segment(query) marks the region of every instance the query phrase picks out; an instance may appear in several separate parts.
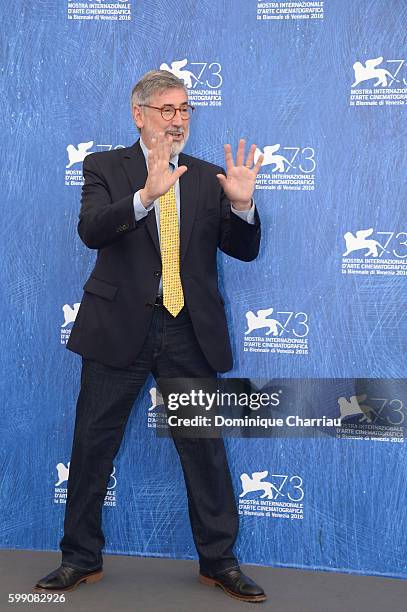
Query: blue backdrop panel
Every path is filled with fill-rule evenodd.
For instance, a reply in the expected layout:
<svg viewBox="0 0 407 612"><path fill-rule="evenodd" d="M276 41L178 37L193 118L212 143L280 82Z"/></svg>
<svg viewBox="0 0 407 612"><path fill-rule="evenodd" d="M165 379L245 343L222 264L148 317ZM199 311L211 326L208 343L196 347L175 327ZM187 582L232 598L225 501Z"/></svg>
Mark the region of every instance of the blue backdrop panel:
<svg viewBox="0 0 407 612"><path fill-rule="evenodd" d="M82 245L76 232L84 155L134 143L138 136L130 115L130 89L148 69L166 67L183 78L196 109L186 152L223 165L223 143L248 138L265 156L254 198L264 227L261 251L255 262L242 263L220 254L221 288L225 298L235 358L234 368L227 376L303 379L296 398L298 409L306 397L320 415L328 405L337 413L354 417L333 436L307 439L229 439L227 445L242 522L236 551L243 562L346 571L407 577L405 510L406 453L404 441L405 389L399 380L407 374L406 339L407 228L405 205L407 66L405 39L407 4L402 0L336 0L293 2L250 0L185 0L182 4L144 0L104 0L76 2L65 0L19 0L1 5L2 93L0 177L3 203L1 234L2 350L0 354L3 391L0 542L1 547L57 550L61 534L81 359L64 349L96 254ZM189 526L183 478L172 441L155 437L161 419L155 382L151 377L135 405L109 486L103 511L107 551L126 554L197 558ZM321 387L311 379L338 379Z"/></svg>

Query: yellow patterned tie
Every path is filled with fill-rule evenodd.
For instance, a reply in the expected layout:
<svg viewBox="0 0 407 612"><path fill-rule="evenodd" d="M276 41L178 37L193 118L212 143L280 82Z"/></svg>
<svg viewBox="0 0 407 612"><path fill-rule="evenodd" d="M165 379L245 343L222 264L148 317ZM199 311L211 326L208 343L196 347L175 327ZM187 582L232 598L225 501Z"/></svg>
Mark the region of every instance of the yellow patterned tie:
<svg viewBox="0 0 407 612"><path fill-rule="evenodd" d="M180 275L180 243L178 218L174 186L172 186L168 192L159 198L160 207L160 242L162 265L163 301L165 307L175 318L184 306L184 298Z"/></svg>

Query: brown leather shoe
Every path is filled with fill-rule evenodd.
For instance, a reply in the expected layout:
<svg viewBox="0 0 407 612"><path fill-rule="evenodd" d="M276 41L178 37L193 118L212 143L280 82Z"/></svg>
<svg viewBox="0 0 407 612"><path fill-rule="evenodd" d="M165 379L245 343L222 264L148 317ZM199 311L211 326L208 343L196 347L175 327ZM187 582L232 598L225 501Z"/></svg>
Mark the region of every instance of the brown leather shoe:
<svg viewBox="0 0 407 612"><path fill-rule="evenodd" d="M199 573L199 581L204 584L211 586L218 586L222 588L227 595L242 601L256 603L265 601L267 597L262 588L249 578L243 574L239 568L234 568L219 575L211 577Z"/></svg>
<svg viewBox="0 0 407 612"><path fill-rule="evenodd" d="M96 582L102 579L103 575L102 569L89 572L83 572L77 569L67 566L61 565L61 566L37 582L34 588L35 592L48 592L52 591L65 592L74 590L81 582L92 583Z"/></svg>

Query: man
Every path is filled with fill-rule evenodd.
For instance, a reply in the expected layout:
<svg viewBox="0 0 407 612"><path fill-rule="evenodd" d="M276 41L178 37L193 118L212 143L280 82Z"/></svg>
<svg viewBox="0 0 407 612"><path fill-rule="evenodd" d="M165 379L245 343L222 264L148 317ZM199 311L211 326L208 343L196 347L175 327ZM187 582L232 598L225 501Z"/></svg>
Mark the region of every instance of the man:
<svg viewBox="0 0 407 612"><path fill-rule="evenodd" d="M132 93L132 113L141 138L133 147L89 155L83 163L84 182L78 232L85 245L98 251L95 268L84 286L85 291L67 348L82 355L81 387L77 407L63 536L61 541L62 565L36 584L37 590L70 591L81 582L95 582L102 577L102 550L105 541L101 527L101 513L108 482L132 406L149 373L157 377L216 378L216 371L224 372L232 368L232 357L222 298L218 290L216 258L217 248L240 260L249 261L257 257L260 240L260 221L251 197L262 158L254 165L255 144L251 148L244 164L244 140L239 142L235 166L230 145L225 145L227 177L221 168L181 153L188 138L192 110L183 81L166 71L150 71L138 82ZM227 594L245 601L264 601L266 597L262 589L241 572L233 550L238 528L238 515L223 440L219 438L174 438L185 478L192 531L199 558L201 583L221 586Z"/></svg>

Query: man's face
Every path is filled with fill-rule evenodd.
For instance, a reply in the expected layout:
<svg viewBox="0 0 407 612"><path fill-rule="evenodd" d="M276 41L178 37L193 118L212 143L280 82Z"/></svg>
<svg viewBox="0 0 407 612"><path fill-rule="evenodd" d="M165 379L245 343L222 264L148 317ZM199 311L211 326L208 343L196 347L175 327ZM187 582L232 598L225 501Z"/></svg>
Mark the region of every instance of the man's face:
<svg viewBox="0 0 407 612"><path fill-rule="evenodd" d="M160 131L171 135L173 140L171 156L175 155L181 152L185 145L189 136L189 120L182 119L178 111L171 120L164 120L159 110L142 106L133 106L133 117L137 126L141 131L141 137L147 148L151 149L151 139L157 136ZM186 92L181 88L171 88L160 92L156 92L149 100L148 105L160 108L166 105L171 105L177 108L188 103L188 98Z"/></svg>

